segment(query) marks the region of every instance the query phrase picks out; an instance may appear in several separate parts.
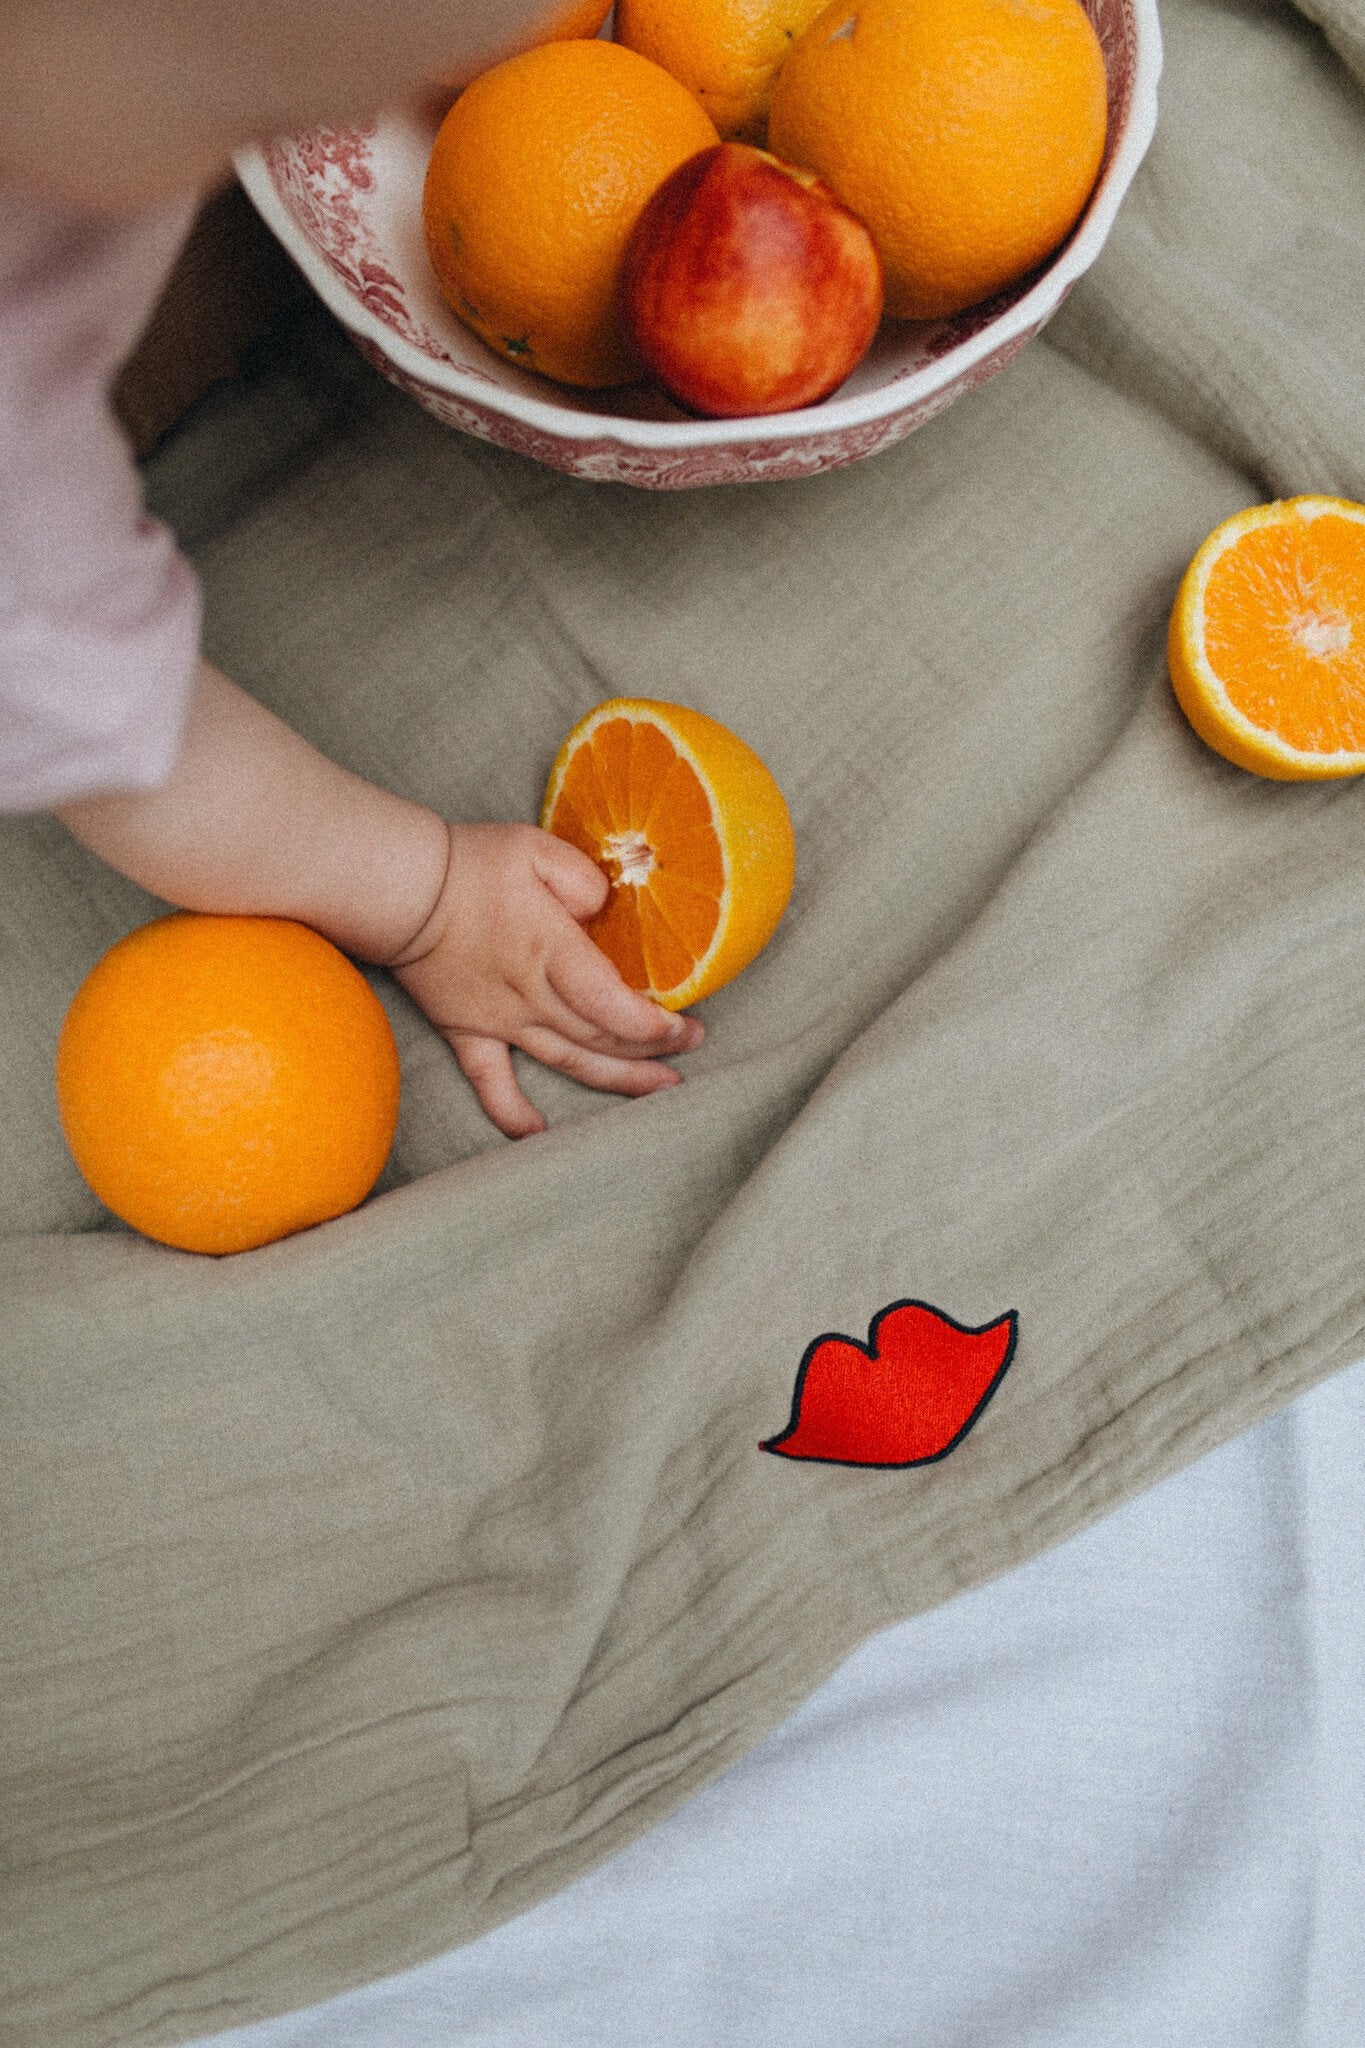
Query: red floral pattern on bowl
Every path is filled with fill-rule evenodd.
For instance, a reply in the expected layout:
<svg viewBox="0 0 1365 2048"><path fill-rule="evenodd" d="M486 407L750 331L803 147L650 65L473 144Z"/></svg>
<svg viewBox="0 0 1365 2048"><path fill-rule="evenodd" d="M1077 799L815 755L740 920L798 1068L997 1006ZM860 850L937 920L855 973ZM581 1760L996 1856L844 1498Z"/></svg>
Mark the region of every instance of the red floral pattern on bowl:
<svg viewBox="0 0 1365 2048"><path fill-rule="evenodd" d="M1085 0L1103 46L1108 77L1109 125L1104 163L1087 211L1060 253L1024 284L954 319L932 323L886 322L864 362L833 397L799 412L741 421L692 420L644 385L598 394L558 387L495 356L449 311L431 275L422 242L419 196L434 129L415 118L386 117L371 126L286 137L238 155L238 175L265 220L370 361L439 420L576 476L661 489L801 476L856 461L894 443L1001 370L1053 313L1101 248L1154 131L1162 47L1155 0Z"/></svg>

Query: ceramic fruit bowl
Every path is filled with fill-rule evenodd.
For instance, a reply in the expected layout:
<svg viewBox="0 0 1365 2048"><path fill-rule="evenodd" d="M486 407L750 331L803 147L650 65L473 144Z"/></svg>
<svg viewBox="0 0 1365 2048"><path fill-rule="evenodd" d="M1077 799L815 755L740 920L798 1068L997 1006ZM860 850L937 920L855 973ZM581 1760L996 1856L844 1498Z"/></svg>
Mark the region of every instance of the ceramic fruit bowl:
<svg viewBox="0 0 1365 2048"><path fill-rule="evenodd" d="M852 462L890 446L1002 369L1050 317L1099 252L1154 133L1162 46L1155 0L1085 0L1104 50L1108 82L1108 136L1101 172L1087 209L1069 239L1042 269L1009 291L948 321L885 322L867 356L834 397L799 411L749 420L692 419L644 384L594 394L559 386L501 360L459 322L439 294L423 248L420 200L435 125L411 116L388 116L369 126L290 136L239 153L237 174L264 219L369 360L439 420L579 477L663 489L803 476Z"/></svg>

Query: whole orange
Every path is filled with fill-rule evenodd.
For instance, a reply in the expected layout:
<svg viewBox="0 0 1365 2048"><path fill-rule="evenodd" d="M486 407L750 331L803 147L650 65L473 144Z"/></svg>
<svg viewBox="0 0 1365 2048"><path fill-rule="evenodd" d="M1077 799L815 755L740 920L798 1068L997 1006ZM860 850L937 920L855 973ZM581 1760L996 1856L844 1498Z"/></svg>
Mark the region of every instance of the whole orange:
<svg viewBox="0 0 1365 2048"><path fill-rule="evenodd" d="M769 122L769 147L778 155L815 171L871 231L884 263L887 313L912 319L946 316L976 303L1027 273L1061 243L1084 207L1100 167L1107 125L1105 66L1097 35L1078 0L834 0L796 43L778 75Z"/></svg>
<svg viewBox="0 0 1365 2048"><path fill-rule="evenodd" d="M284 919L177 914L141 926L108 950L77 991L61 1029L56 1058L56 1097L68 1145L85 1179L109 1209L145 1235L184 1250L222 1254L259 1246L352 1209L369 1192L383 1167L395 1132L400 1066L388 1019L365 979L337 948L309 928Z"/></svg>
<svg viewBox="0 0 1365 2048"><path fill-rule="evenodd" d="M827 0L617 0L614 32L617 40L664 67L695 93L723 136L758 142L764 134L771 95L779 68L795 41L825 5Z"/></svg>
<svg viewBox="0 0 1365 2048"><path fill-rule="evenodd" d="M457 100L438 131L424 184L423 217L427 250L441 288L458 316L500 354L519 365L576 386L605 387L637 376L618 332L615 307L616 278L630 229L647 199L677 165L718 139L714 125L692 94L659 66L611 41L549 42L505 61L477 78Z"/></svg>

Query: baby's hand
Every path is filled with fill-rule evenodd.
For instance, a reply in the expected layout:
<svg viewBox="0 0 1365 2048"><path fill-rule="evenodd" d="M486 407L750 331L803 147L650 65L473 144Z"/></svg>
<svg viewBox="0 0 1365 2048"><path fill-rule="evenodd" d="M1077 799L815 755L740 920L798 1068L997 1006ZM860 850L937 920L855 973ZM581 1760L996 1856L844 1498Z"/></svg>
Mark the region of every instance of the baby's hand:
<svg viewBox="0 0 1365 2048"><path fill-rule="evenodd" d="M589 1087L640 1096L678 1083L677 1072L658 1063L659 1054L685 1052L701 1042L704 1028L693 1019L672 1015L624 984L617 971L580 927L606 901L608 879L585 854L531 825L449 825L450 854L441 894L420 933L390 966L396 977L450 1043L486 1114L509 1137L542 1131L546 1122L518 1087L511 1058L512 1045Z"/></svg>
<svg viewBox="0 0 1365 2048"><path fill-rule="evenodd" d="M508 1136L529 1135L545 1125L513 1077L512 1045L589 1086L639 1096L677 1083L680 1077L657 1058L697 1046L703 1029L630 990L580 926L605 902L609 882L587 855L544 832L524 825L446 825L435 812L361 779L328 760L212 665L202 661L179 756L169 780L152 790L97 796L64 806L61 815L85 845L148 889L191 911L295 917L366 961L387 964L450 1043L488 1116Z"/></svg>

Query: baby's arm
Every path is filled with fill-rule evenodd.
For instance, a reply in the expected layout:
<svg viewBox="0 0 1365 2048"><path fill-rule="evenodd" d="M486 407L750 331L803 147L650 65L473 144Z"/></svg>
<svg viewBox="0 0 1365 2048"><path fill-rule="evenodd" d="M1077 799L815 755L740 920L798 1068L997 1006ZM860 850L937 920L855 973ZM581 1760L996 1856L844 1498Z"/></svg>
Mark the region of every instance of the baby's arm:
<svg viewBox="0 0 1365 2048"><path fill-rule="evenodd" d="M591 1086L637 1096L671 1085L680 1077L656 1058L698 1044L702 1026L669 1014L626 986L580 926L605 900L607 879L587 856L529 825L447 825L436 813L365 781L330 761L210 664L202 663L175 771L154 791L86 798L64 805L58 814L85 846L151 891L187 909L278 915L306 922L366 961L388 965L452 1046L489 1117L508 1136L530 1135L545 1125L514 1079L511 1045Z"/></svg>
<svg viewBox="0 0 1365 2048"><path fill-rule="evenodd" d="M554 0L253 0L0 0L0 79L4 86L0 173L96 213L112 213L169 198L218 174L235 148L247 140L308 125L368 115L432 78L492 63L532 22L553 11Z"/></svg>

